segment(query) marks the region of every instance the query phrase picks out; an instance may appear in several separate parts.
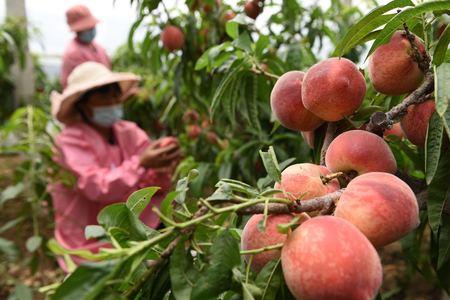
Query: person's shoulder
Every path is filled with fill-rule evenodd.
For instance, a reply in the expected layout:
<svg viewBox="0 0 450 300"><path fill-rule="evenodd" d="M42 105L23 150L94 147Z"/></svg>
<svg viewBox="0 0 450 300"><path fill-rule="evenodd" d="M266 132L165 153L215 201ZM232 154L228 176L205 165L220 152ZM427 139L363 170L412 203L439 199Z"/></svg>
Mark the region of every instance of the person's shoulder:
<svg viewBox="0 0 450 300"><path fill-rule="evenodd" d="M135 122L124 120L119 120L114 126L118 129L122 131L143 131Z"/></svg>
<svg viewBox="0 0 450 300"><path fill-rule="evenodd" d="M80 56L80 47L81 47L80 43L75 40L77 39L72 39L68 44L65 49L63 55L63 57L69 57Z"/></svg>
<svg viewBox="0 0 450 300"><path fill-rule="evenodd" d="M61 142L73 140L77 140L79 141L83 140L86 135L86 133L88 130L87 125L80 121L81 122L75 122L65 126L57 136L57 141Z"/></svg>

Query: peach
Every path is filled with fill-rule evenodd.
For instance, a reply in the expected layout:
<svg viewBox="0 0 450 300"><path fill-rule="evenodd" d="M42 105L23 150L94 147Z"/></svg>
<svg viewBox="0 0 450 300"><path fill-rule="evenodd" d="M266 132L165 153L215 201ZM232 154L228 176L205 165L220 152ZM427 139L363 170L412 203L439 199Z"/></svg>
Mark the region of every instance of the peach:
<svg viewBox="0 0 450 300"><path fill-rule="evenodd" d="M291 233L286 240L281 252L281 263L286 284L296 299L309 300L370 300L375 298L382 281L382 268L380 260L376 251L367 238L352 224L342 219L331 216L319 216L306 221Z"/></svg>
<svg viewBox="0 0 450 300"><path fill-rule="evenodd" d="M261 232L258 228L258 223L263 220L264 214L256 214L251 217L246 224L242 232L241 245L241 250L248 250L257 249L285 242L286 234L279 233L277 230L277 225L280 224L288 223L292 220L293 216L289 214L273 215L269 215L266 222L265 231ZM280 250L270 250L254 255L251 264L251 270L257 273L270 261L278 259L280 256ZM248 263L251 255L245 255L244 258Z"/></svg>
<svg viewBox="0 0 450 300"><path fill-rule="evenodd" d="M224 13L223 18L224 22L226 22L231 20L236 16L235 12L231 10L228 10Z"/></svg>
<svg viewBox="0 0 450 300"><path fill-rule="evenodd" d="M339 135L330 143L325 156L326 165L331 172L343 172L356 171L359 175L370 172L382 172L395 173L397 169L396 161L392 152L388 145L381 137L367 131L361 130L350 130Z"/></svg>
<svg viewBox="0 0 450 300"><path fill-rule="evenodd" d="M385 139L389 141L389 136L395 136L401 139L404 137L404 133L401 127L400 123L394 123L391 128L384 131L383 135Z"/></svg>
<svg viewBox="0 0 450 300"><path fill-rule="evenodd" d="M314 131L302 131L301 134L303 138L307 144L311 149L314 149Z"/></svg>
<svg viewBox="0 0 450 300"><path fill-rule="evenodd" d="M163 44L163 45L167 50L172 51L180 49L183 47L185 39L182 31L179 27L172 25L166 25L161 34L161 40Z"/></svg>
<svg viewBox="0 0 450 300"><path fill-rule="evenodd" d="M259 1L257 0L249 0L251 1L247 1L244 6L244 10L247 16L253 19L256 19L259 15L261 12L261 8L259 5Z"/></svg>
<svg viewBox="0 0 450 300"><path fill-rule="evenodd" d="M299 164L295 164L288 167L281 173L281 181L275 183L274 188L282 190L285 194L277 196L292 200L301 199L309 199L327 194L335 191L339 189L339 184L337 180L333 180L326 184L323 184L321 177L331 173L326 167L309 163L303 163Z"/></svg>
<svg viewBox="0 0 450 300"><path fill-rule="evenodd" d="M202 131L201 127L196 124L192 124L187 126L187 134L189 139L194 140L198 138Z"/></svg>
<svg viewBox="0 0 450 300"><path fill-rule="evenodd" d="M409 106L406 115L402 119L400 123L403 130L408 140L412 143L422 148L425 144L428 126L429 121L431 117L435 110L435 104L434 99L431 99L419 104Z"/></svg>
<svg viewBox="0 0 450 300"><path fill-rule="evenodd" d="M389 42L377 48L369 58L368 70L370 79L375 89L379 92L388 95L401 95L412 91L419 87L423 79L423 74L414 58L413 50L409 41L403 32L397 31L392 36ZM415 36L415 43L421 54L425 52L424 44Z"/></svg>
<svg viewBox="0 0 450 300"><path fill-rule="evenodd" d="M305 108L302 102L302 98L301 94L302 88L302 82L306 73L299 71L289 71L280 77L275 84L272 90L270 98L271 106L273 112L275 116L283 126L292 130L301 131L310 131L315 129L321 125L323 121Z"/></svg>
<svg viewBox="0 0 450 300"><path fill-rule="evenodd" d="M372 172L357 177L351 181L341 196L336 206L335 216L345 219L359 228L364 235L370 240L375 247L381 247L399 239L415 228L419 225L419 213L417 201L415 194L407 184L392 174L380 172Z"/></svg>
<svg viewBox="0 0 450 300"><path fill-rule="evenodd" d="M307 72L303 81L302 92L302 100L305 107L314 114L324 120L329 121L337 121L354 113L360 106L365 96L366 88L364 77L353 62L344 58L330 58L313 65Z"/></svg>

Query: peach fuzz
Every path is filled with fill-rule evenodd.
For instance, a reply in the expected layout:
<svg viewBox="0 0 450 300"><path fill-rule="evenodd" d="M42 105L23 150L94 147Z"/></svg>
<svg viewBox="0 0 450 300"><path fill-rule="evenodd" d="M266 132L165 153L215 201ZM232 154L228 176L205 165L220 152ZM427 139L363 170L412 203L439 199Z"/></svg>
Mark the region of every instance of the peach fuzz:
<svg viewBox="0 0 450 300"><path fill-rule="evenodd" d="M379 92L388 95L399 95L407 93L417 89L423 80L423 74L414 58L413 50L409 41L405 34L401 31L397 31L392 36L389 42L377 48L369 58L368 70L370 79L375 89ZM415 42L420 53L424 54L425 50L424 44L415 36Z"/></svg>
<svg viewBox="0 0 450 300"><path fill-rule="evenodd" d="M434 99L431 99L419 104L409 106L406 115L402 119L400 123L403 130L408 140L412 143L422 148L425 145L428 126L429 121L431 117L435 110L435 104Z"/></svg>
<svg viewBox="0 0 450 300"><path fill-rule="evenodd" d="M343 133L338 136L330 143L325 156L326 165L331 172L343 172L356 171L358 175L370 172L382 172L395 173L397 169L396 161L391 150L385 141L380 137L367 131L361 130L352 130Z"/></svg>
<svg viewBox="0 0 450 300"><path fill-rule="evenodd" d="M258 223L263 220L264 214L256 214L251 217L246 224L242 232L241 245L241 250L248 250L257 249L285 242L286 234L279 233L277 230L277 224L284 224L288 223L292 220L293 216L289 214L275 215L269 215L266 222L265 231L261 232L258 228ZM251 270L257 273L270 261L278 259L280 256L280 250L270 250L254 255L251 264ZM251 255L245 255L244 258L248 264Z"/></svg>
<svg viewBox="0 0 450 300"><path fill-rule="evenodd" d="M344 58L330 58L313 65L307 72L303 81L302 92L302 100L305 107L314 114L324 120L329 121L337 121L354 113L360 106L364 98L366 90L366 86L364 77L353 62Z"/></svg>
<svg viewBox="0 0 450 300"><path fill-rule="evenodd" d="M185 39L182 31L179 27L172 25L166 25L161 34L161 40L163 44L163 45L168 51L172 51L180 49L183 47Z"/></svg>
<svg viewBox="0 0 450 300"><path fill-rule="evenodd" d="M291 233L286 240L281 252L281 260L284 277L288 287L296 299L309 300L370 300L375 298L382 281L382 268L380 260L376 251L367 238L352 224L342 219L331 216L319 216L306 221Z"/></svg>
<svg viewBox="0 0 450 300"><path fill-rule="evenodd" d="M306 73L299 71L289 71L281 76L277 81L274 86L271 93L270 100L272 110L275 116L283 126L289 129L299 131L310 131L315 129L321 125L323 121L305 108L302 102L301 91L302 93L302 82Z"/></svg>
<svg viewBox="0 0 450 300"><path fill-rule="evenodd" d="M345 219L359 228L364 235L370 240L375 247L381 247L386 245L399 239L418 226L419 222L419 211L416 196L408 185L397 177L391 174L380 172L372 172L357 177L351 181L341 196L336 206L335 216Z"/></svg>
<svg viewBox="0 0 450 300"><path fill-rule="evenodd" d="M281 172L281 181L274 184L274 188L282 190L283 194L277 196L292 200L301 199L309 199L327 194L335 191L339 189L339 184L337 180L333 180L327 184L323 184L321 177L330 174L330 172L326 167L312 164L310 163L293 164Z"/></svg>

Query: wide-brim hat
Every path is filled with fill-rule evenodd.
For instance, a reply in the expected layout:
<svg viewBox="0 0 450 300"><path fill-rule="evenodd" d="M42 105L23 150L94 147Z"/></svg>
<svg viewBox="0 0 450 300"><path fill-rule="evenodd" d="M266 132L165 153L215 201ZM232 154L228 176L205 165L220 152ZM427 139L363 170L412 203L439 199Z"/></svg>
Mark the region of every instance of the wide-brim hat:
<svg viewBox="0 0 450 300"><path fill-rule="evenodd" d="M102 64L95 62L86 62L76 67L68 77L68 85L62 94L55 91L50 94L52 115L59 121L67 124L79 120L81 116L80 115L75 108L75 103L88 91L98 87L114 83L118 83L122 93L121 102L126 101L129 97L125 96L132 94L137 88L140 81L140 77L132 73L117 72L113 72Z"/></svg>
<svg viewBox="0 0 450 300"><path fill-rule="evenodd" d="M95 27L99 20L92 15L90 11L86 6L82 5L76 5L66 10L66 19L71 31L75 32L79 32L87 30Z"/></svg>

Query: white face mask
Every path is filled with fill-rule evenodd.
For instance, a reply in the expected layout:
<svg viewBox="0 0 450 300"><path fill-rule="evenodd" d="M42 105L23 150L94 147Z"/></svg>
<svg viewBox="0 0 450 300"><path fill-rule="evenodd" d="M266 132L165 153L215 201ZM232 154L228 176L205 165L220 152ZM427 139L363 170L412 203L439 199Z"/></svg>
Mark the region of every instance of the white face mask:
<svg viewBox="0 0 450 300"><path fill-rule="evenodd" d="M94 107L93 109L93 113L92 122L103 127L111 127L113 124L122 119L123 115L123 108L122 104L117 104L115 105L104 106Z"/></svg>

